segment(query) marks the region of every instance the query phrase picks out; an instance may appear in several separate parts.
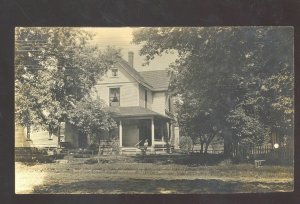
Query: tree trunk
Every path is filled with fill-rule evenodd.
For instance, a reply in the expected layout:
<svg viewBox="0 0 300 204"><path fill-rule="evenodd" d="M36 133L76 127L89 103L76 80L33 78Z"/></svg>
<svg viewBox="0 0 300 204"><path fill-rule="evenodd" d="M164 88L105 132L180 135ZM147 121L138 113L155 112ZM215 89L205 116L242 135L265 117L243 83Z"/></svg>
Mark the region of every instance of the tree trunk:
<svg viewBox="0 0 300 204"><path fill-rule="evenodd" d="M214 133L211 133L210 137L208 139L205 144L205 148L204 153L207 154L208 148L210 144L216 135L216 132L212 132Z"/></svg>
<svg viewBox="0 0 300 204"><path fill-rule="evenodd" d="M57 137L58 135L58 145L61 149L61 143L60 139L61 141L60 132L60 124L59 122L58 128L57 135L58 133Z"/></svg>
<svg viewBox="0 0 300 204"><path fill-rule="evenodd" d="M233 156L237 158L239 156L238 153L238 142L234 142L233 145Z"/></svg>
<svg viewBox="0 0 300 204"><path fill-rule="evenodd" d="M204 142L202 142L201 140L200 145L201 147L200 152L202 155L203 153Z"/></svg>
<svg viewBox="0 0 300 204"><path fill-rule="evenodd" d="M98 164L100 162L99 159L100 159L101 149L101 142L100 144L101 141L99 137L99 141L98 154L97 158Z"/></svg>
<svg viewBox="0 0 300 204"><path fill-rule="evenodd" d="M226 129L223 131L224 141L224 157L226 158L230 158L230 157L232 154L232 132L230 130Z"/></svg>
<svg viewBox="0 0 300 204"><path fill-rule="evenodd" d="M208 148L209 147L209 143L207 142L206 141L205 146L204 154L207 154Z"/></svg>
<svg viewBox="0 0 300 204"><path fill-rule="evenodd" d="M25 126L27 127L27 133L26 138L27 136L26 140L29 141L31 140L30 136L31 132L30 125Z"/></svg>
<svg viewBox="0 0 300 204"><path fill-rule="evenodd" d="M224 156L225 158L229 158L232 154L232 145L233 144L224 142Z"/></svg>

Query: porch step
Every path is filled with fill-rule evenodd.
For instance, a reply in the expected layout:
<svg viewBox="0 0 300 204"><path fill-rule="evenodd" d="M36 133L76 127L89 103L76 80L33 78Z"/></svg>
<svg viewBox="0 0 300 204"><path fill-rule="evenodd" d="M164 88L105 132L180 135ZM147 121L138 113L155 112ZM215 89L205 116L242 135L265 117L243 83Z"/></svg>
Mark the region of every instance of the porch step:
<svg viewBox="0 0 300 204"><path fill-rule="evenodd" d="M137 148L133 147L122 147L122 154L136 154L141 152L141 150Z"/></svg>
<svg viewBox="0 0 300 204"><path fill-rule="evenodd" d="M170 152L171 151L167 151L171 148L161 147L155 147L154 149L150 148L147 148L146 153L147 154L169 154ZM121 149L122 154L131 155L137 155L142 154L142 150L138 148L132 147L122 147L122 151Z"/></svg>

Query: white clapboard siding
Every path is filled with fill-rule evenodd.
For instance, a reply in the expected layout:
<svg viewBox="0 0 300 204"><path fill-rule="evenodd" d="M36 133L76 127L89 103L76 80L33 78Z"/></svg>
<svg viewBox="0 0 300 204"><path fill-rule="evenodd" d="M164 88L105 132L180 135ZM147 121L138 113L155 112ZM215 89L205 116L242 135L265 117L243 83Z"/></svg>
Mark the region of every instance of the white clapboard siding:
<svg viewBox="0 0 300 204"><path fill-rule="evenodd" d="M152 110L153 99L152 94L153 92L149 90L148 90L147 94L148 100L147 108L151 110Z"/></svg>
<svg viewBox="0 0 300 204"><path fill-rule="evenodd" d="M124 86L121 86L120 91L120 106L124 107L131 106L139 106L139 94L138 83L131 83L129 84L124 84Z"/></svg>
<svg viewBox="0 0 300 204"><path fill-rule="evenodd" d="M144 107L145 107L145 88L144 90L143 86L140 85L139 88L139 106Z"/></svg>
<svg viewBox="0 0 300 204"><path fill-rule="evenodd" d="M95 89L96 89L97 94L98 98L104 100L104 101L108 106L109 102L109 89L112 88L120 88L120 106L124 107L133 106L139 106L139 95L138 91L139 91L137 82L131 82L129 83L116 83L112 84L96 85Z"/></svg>
<svg viewBox="0 0 300 204"><path fill-rule="evenodd" d="M97 83L100 84L108 83L109 84L119 83L130 82L135 82L136 80L127 73L122 67L119 66L115 68L119 69L118 70L118 76L116 77L112 76L112 74L111 70L108 70L106 74L99 79Z"/></svg>
<svg viewBox="0 0 300 204"><path fill-rule="evenodd" d="M165 92L163 91L159 92L153 92L153 97L152 110L161 114L165 115Z"/></svg>
<svg viewBox="0 0 300 204"><path fill-rule="evenodd" d="M145 90L147 90L147 108L151 110L152 108L152 93L149 89L145 89L144 87L140 85L139 88L139 106L146 108L145 107Z"/></svg>
<svg viewBox="0 0 300 204"><path fill-rule="evenodd" d="M94 88L93 96L99 99L102 99L108 106L109 102L109 89L112 88L120 88L120 106L124 107L131 106L139 106L139 86L137 81L126 72L123 68L119 67L118 68L118 75L117 77L113 77L111 72L110 70L99 80L98 80L97 84Z"/></svg>

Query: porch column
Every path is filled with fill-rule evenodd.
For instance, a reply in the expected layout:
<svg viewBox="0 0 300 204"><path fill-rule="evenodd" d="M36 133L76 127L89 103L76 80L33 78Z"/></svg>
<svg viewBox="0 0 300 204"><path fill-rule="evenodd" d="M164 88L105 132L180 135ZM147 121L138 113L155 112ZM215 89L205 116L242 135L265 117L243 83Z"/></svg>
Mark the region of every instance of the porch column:
<svg viewBox="0 0 300 204"><path fill-rule="evenodd" d="M154 146L154 118L152 118L151 121L151 142L153 148Z"/></svg>
<svg viewBox="0 0 300 204"><path fill-rule="evenodd" d="M172 125L170 121L168 124L168 139L170 143L173 136L172 133L173 135L172 130Z"/></svg>
<svg viewBox="0 0 300 204"><path fill-rule="evenodd" d="M164 135L165 137L164 132L165 125L162 121L161 125L161 129L160 127L161 131L161 136L162 136L161 140L163 143L164 139Z"/></svg>
<svg viewBox="0 0 300 204"><path fill-rule="evenodd" d="M167 133L167 137L166 138L169 143L170 141L170 122L167 122L166 125Z"/></svg>
<svg viewBox="0 0 300 204"><path fill-rule="evenodd" d="M119 142L121 148L122 146L122 122L120 119L119 124Z"/></svg>

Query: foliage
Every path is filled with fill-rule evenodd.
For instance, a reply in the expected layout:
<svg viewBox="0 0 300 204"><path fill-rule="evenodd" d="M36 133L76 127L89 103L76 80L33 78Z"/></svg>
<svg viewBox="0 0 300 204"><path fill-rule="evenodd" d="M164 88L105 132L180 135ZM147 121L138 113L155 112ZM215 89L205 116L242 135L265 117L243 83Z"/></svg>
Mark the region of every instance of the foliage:
<svg viewBox="0 0 300 204"><path fill-rule="evenodd" d="M182 152L183 151L185 153L189 153L192 148L193 144L193 142L191 138L192 137L184 136L182 137L180 137L179 144L179 146Z"/></svg>
<svg viewBox="0 0 300 204"><path fill-rule="evenodd" d="M120 147L119 141L117 140L112 140L110 144L112 148L112 152L116 153L114 154L119 154L121 150Z"/></svg>
<svg viewBox="0 0 300 204"><path fill-rule="evenodd" d="M267 126L260 122L259 118L258 118L254 115L252 117L246 114L244 109L240 107L238 107L230 112L229 117L228 115L227 121L232 125L231 127L234 134L233 136L235 141L239 141L242 145L242 143L250 144L261 144L268 140L267 138L270 134L270 130Z"/></svg>
<svg viewBox="0 0 300 204"><path fill-rule="evenodd" d="M193 145L200 144L201 147L200 152L203 153L207 153L208 147L209 145L216 136L220 134L221 125L217 123L220 116L218 111L214 111L210 108L206 111L203 109L197 109L202 101L197 101L192 99L192 96L187 98L182 98L180 103L178 100L176 106L179 107L178 112L178 122L181 128L182 133L185 135L189 135L193 141ZM200 107L204 109L204 106ZM215 109L218 107L214 107Z"/></svg>
<svg viewBox="0 0 300 204"><path fill-rule="evenodd" d="M220 27L198 28L194 27L186 28L177 27L175 28L149 28L137 29L134 33L134 43L143 45L140 54L145 56L147 64L156 56L172 52L177 53L178 59L170 67L170 71L173 75L171 86L173 92L178 98L177 107L179 111L178 119L181 126L192 138L196 137L209 142L209 135L218 135L224 138L226 143L235 145L239 143L251 143L260 144L267 141L266 136L272 132L276 132L283 136L291 137L292 133L294 108L293 99L293 29L289 27Z"/></svg>
<svg viewBox="0 0 300 204"><path fill-rule="evenodd" d="M15 90L16 104L15 113L17 122L24 126L32 124L40 124L50 128L50 129L58 127L59 123L65 119L69 111L73 109L78 101L87 95L90 89L95 83L98 77L105 73L120 55L119 51L112 48L107 48L104 52L97 47L89 46L88 41L93 37L88 33L78 28L33 28L27 27L25 28L16 28L15 33L16 46L15 63Z"/></svg>
<svg viewBox="0 0 300 204"><path fill-rule="evenodd" d="M105 107L104 102L98 101L93 100L89 98L85 98L77 103L76 104L76 108L70 111L68 116L69 120L70 123L78 127L80 131L81 131L87 135L89 135L93 141L100 141L103 132L105 131L109 131L114 128L116 128L116 123L112 118L109 112L104 109Z"/></svg>

